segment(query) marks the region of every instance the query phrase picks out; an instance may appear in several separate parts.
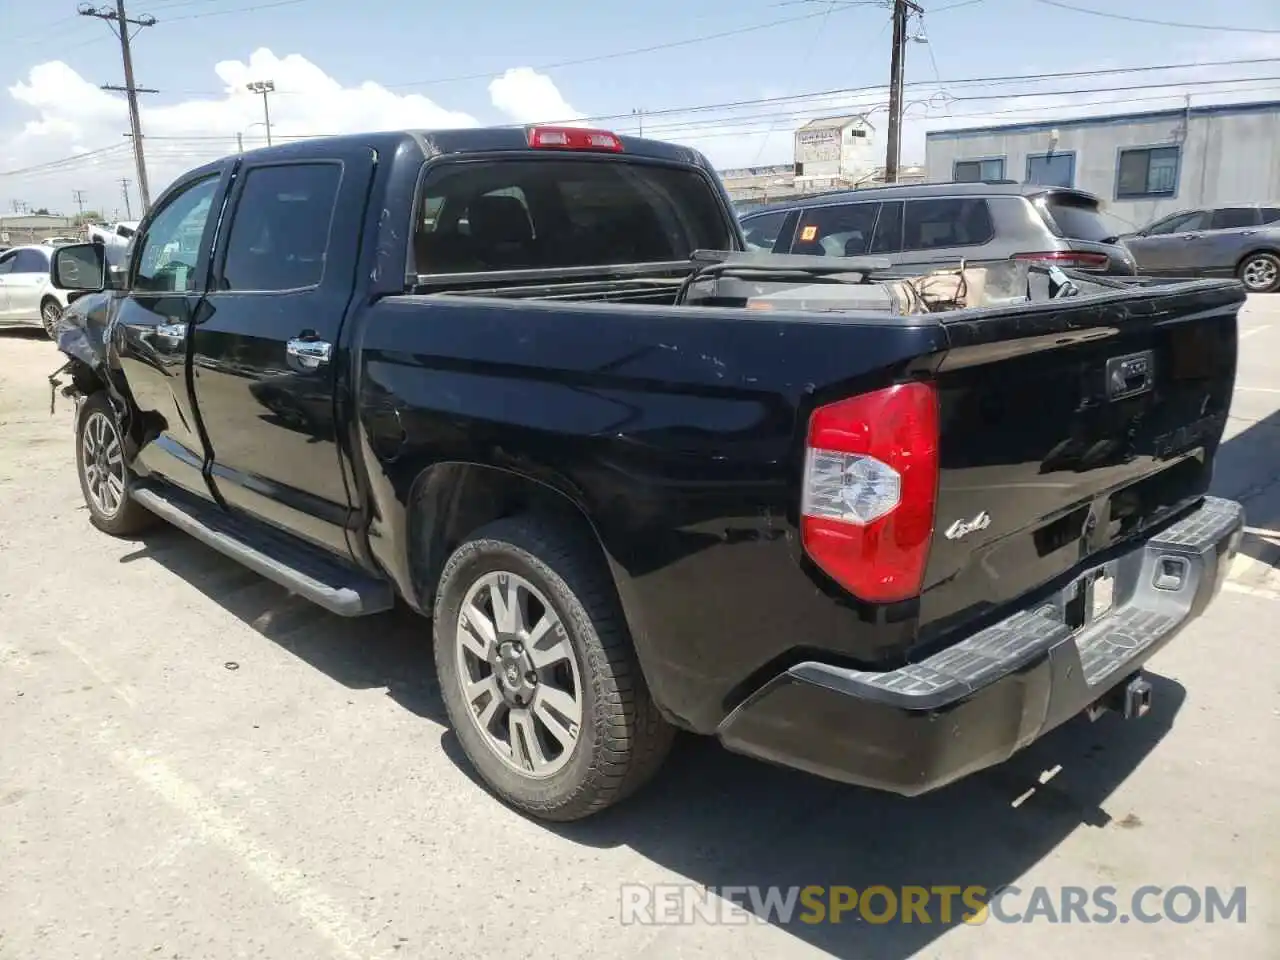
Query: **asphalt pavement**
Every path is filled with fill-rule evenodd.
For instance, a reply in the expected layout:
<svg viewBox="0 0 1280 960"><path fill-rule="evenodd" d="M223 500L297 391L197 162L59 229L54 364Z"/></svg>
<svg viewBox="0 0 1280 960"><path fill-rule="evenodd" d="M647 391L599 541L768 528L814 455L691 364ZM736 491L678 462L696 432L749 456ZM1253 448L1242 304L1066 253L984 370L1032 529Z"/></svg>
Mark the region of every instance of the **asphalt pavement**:
<svg viewBox="0 0 1280 960"><path fill-rule="evenodd" d="M60 358L38 334L0 333L0 957L5 960L307 958L746 958L1079 957L1280 957L1280 508L1280 297L1252 298L1241 322L1241 363L1227 440L1219 456L1214 492L1246 500L1250 531L1223 593L1206 615L1152 661L1155 709L1141 721L1074 721L1001 766L927 797L903 801L731 756L713 742L685 737L660 779L625 806L580 824L553 827L517 816L476 785L443 718L425 624L404 612L348 622L322 612L169 528L132 542L110 539L88 526L73 466L68 402L50 415L46 377ZM657 884L726 887L973 885L1117 890L1122 903L1140 886L1245 889L1248 916L1213 922L1055 922L1042 914L1017 923L870 922L854 913L838 924L731 917L660 925L625 923L624 893Z"/></svg>

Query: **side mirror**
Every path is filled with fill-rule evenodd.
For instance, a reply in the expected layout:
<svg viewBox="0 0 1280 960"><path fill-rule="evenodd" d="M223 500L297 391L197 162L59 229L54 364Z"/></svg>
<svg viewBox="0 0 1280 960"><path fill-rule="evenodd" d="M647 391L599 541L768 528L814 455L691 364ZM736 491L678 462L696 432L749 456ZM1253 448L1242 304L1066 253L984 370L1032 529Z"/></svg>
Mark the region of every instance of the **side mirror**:
<svg viewBox="0 0 1280 960"><path fill-rule="evenodd" d="M107 285L106 261L103 247L92 243L81 243L58 248L53 254L51 268L51 281L57 289L80 292L97 292L105 289Z"/></svg>

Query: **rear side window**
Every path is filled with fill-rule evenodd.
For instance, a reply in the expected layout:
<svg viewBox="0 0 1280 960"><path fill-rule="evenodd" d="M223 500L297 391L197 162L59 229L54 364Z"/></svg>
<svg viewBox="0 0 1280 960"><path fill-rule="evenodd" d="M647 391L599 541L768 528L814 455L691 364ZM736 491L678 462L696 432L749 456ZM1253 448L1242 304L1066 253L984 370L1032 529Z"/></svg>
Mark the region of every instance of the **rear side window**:
<svg viewBox="0 0 1280 960"><path fill-rule="evenodd" d="M1220 208L1213 211L1210 225L1210 229L1231 229L1255 226L1259 224L1260 217L1258 208L1248 207L1237 207L1235 208Z"/></svg>
<svg viewBox="0 0 1280 960"><path fill-rule="evenodd" d="M280 165L250 169L235 210L227 242L226 257L218 289L236 291L275 291L301 289L318 285L322 280L332 220L342 173L341 164L331 162Z"/></svg>
<svg viewBox="0 0 1280 960"><path fill-rule="evenodd" d="M742 226L746 243L749 250L760 252L771 252L787 218L787 211L779 211L742 220Z"/></svg>
<svg viewBox="0 0 1280 960"><path fill-rule="evenodd" d="M920 250L985 244L994 238L994 228L986 200L979 198L914 199L906 202L903 231L904 235L903 250Z"/></svg>
<svg viewBox="0 0 1280 960"><path fill-rule="evenodd" d="M414 245L416 272L433 274L679 261L686 260L695 249L729 249L732 245L730 223L709 180L696 170L653 164L587 158L445 163L431 170L424 183Z"/></svg>
<svg viewBox="0 0 1280 960"><path fill-rule="evenodd" d="M1105 242L1115 237L1118 231L1103 215L1098 203L1091 198L1069 194L1050 194L1037 205L1046 216L1055 232L1066 238L1090 242Z"/></svg>
<svg viewBox="0 0 1280 960"><path fill-rule="evenodd" d="M868 251L879 207L879 203L865 202L813 208L804 212L798 227L794 243L790 252L794 254L837 257L865 255Z"/></svg>

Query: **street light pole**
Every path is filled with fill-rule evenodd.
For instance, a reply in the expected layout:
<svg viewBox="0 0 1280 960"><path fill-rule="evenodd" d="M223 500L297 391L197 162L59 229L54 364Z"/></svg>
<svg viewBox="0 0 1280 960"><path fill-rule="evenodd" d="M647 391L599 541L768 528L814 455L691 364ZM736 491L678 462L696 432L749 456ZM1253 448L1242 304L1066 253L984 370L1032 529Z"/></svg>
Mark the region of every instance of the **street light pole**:
<svg viewBox="0 0 1280 960"><path fill-rule="evenodd" d="M254 81L247 84L246 88L251 92L259 94L263 97L264 117L267 143L268 147L272 145L268 95L275 90L274 82L270 80L264 81Z"/></svg>

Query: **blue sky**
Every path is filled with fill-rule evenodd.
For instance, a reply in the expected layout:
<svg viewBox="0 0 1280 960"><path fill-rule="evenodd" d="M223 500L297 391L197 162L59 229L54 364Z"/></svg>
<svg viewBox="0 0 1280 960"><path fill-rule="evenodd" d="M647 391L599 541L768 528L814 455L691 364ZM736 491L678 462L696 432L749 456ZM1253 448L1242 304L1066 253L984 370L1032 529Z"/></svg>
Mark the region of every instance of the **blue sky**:
<svg viewBox="0 0 1280 960"><path fill-rule="evenodd" d="M262 47L279 57L298 54L347 89L369 81L388 86L396 95L417 94L483 123L514 119L495 107L488 80L513 67L531 67L549 77L565 102L589 117L882 84L888 74L889 11L880 3L827 4L768 0L661 0L613 7L549 0L534 5L508 0L437 5L405 0L260 0L134 0L130 15L152 14L160 21L134 42L137 80L162 91L143 100L149 110L224 98L226 85L213 71L219 61L244 61ZM1272 30L1272 34L1189 30L1121 22L1061 9L1036 0L940 0L925 3L928 44L909 45L909 82L1280 55L1280 1L1242 0L1214 5L1188 0L1062 0L1069 4L1153 19ZM0 0L0 35L6 39L0 73L0 172L114 144L107 132L74 134L79 99L92 100L88 87L61 92L43 109L16 100L10 91L40 65L59 60L90 84L121 82L118 45L102 22L74 15L74 0ZM685 140L703 119L711 126L737 116L750 118L698 144L722 164L789 161L791 117L777 106L650 120L650 133ZM1231 99L1280 99L1280 59L1275 63L1178 74L1176 78L1253 77L1251 89ZM801 20L724 38L572 66L555 64L806 16ZM955 105L944 112L963 117L988 107L1012 121L1037 119L1037 101ZM0 205L16 191L38 196L65 189L64 177L41 174L29 183L0 178ZM1144 82L1131 77L1004 87L1002 93ZM331 131L301 129L282 87L272 106L294 135ZM912 161L923 146L923 108L912 121L904 158ZM1211 102L1231 86L1193 88L1197 102ZM236 122L214 129L217 114L210 113L207 136L234 137ZM1123 106L1096 108L1097 94L1075 98L1094 112L1117 112ZM1102 97L1116 100L1180 92L1168 89ZM1134 99L1137 110L1172 103ZM193 160L197 134L191 133L184 157ZM83 172L83 180L125 168ZM873 92L862 99L870 106L884 95ZM44 122L40 137L26 125ZM1058 97L1051 109L1072 101Z"/></svg>

